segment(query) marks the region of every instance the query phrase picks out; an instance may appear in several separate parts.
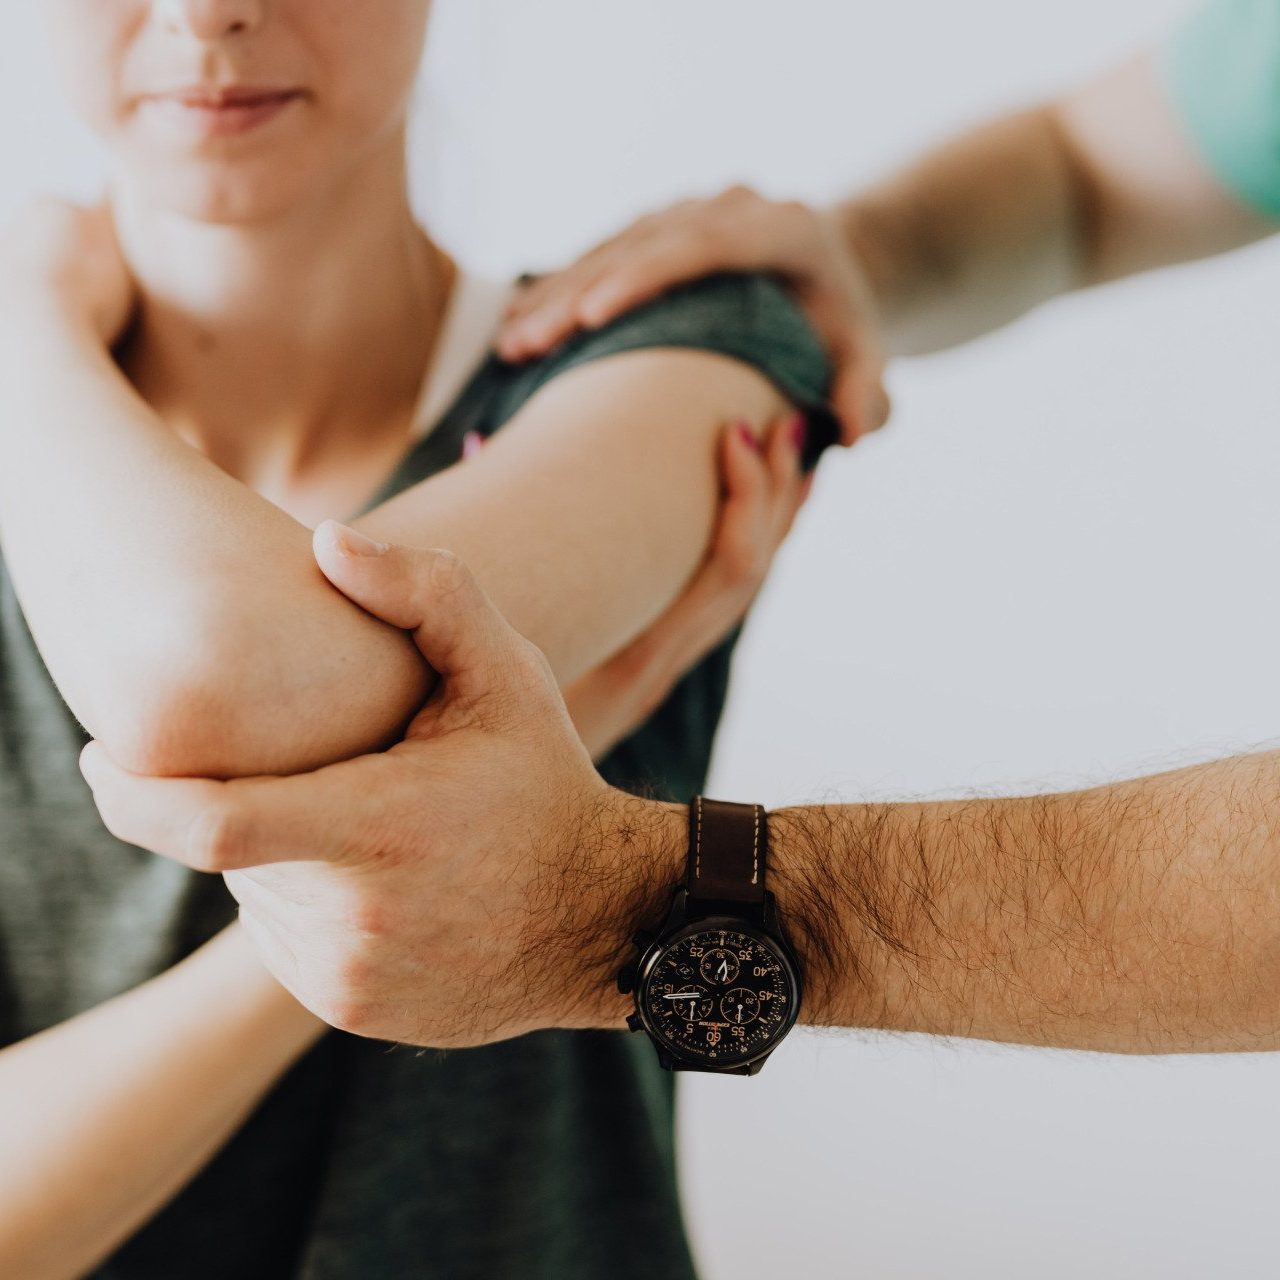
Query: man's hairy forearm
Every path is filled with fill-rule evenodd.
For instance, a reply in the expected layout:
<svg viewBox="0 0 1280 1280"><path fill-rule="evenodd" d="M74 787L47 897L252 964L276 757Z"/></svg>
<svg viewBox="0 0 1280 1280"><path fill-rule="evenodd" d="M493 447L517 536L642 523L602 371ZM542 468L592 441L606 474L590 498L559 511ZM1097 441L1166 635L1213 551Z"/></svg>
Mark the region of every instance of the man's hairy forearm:
<svg viewBox="0 0 1280 1280"><path fill-rule="evenodd" d="M1162 266L1227 251L1273 233L1276 227L1223 192L1195 151L1165 85L1157 54L1146 53L1084 84L1054 102L983 125L944 144L896 176L843 203L833 212L851 250L869 275L890 350L902 355L931 351L986 333L1062 292Z"/></svg>
<svg viewBox="0 0 1280 1280"><path fill-rule="evenodd" d="M1280 1043L1280 838L1269 816L1280 807L1280 753L1267 753L1076 793L922 804L826 806L780 810L771 816L771 884L804 964L807 986L804 1022L910 1031L1104 1051L1155 1052L1276 1049Z"/></svg>
<svg viewBox="0 0 1280 1280"><path fill-rule="evenodd" d="M1038 108L983 126L940 147L897 176L846 202L834 212L854 253L869 274L890 349L897 354L918 354L961 342L1010 321L1042 301L1073 286L1079 276L1080 192L1061 130L1051 110Z"/></svg>

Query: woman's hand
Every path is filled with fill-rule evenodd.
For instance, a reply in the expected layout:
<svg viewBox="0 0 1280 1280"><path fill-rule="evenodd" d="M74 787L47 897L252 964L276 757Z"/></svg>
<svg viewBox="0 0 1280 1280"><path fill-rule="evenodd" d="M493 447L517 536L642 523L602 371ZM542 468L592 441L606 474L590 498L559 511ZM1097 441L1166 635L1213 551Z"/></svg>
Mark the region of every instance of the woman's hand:
<svg viewBox="0 0 1280 1280"><path fill-rule="evenodd" d="M564 697L577 730L595 760L649 719L684 674L722 640L741 621L755 597L810 488L811 479L801 474L799 459L804 440L805 419L799 414L774 424L762 445L743 423L726 430L721 442L722 507L718 525L706 562L676 602L649 629L603 665L564 690Z"/></svg>
<svg viewBox="0 0 1280 1280"><path fill-rule="evenodd" d="M136 302L136 287L120 251L110 210L105 204L87 208L52 197L39 197L28 202L0 233L0 278L4 279L6 300L10 316L20 322L31 306L52 300L70 314L88 321L108 348L118 340L129 322Z"/></svg>
<svg viewBox="0 0 1280 1280"><path fill-rule="evenodd" d="M837 369L831 400L841 420L846 445L885 424L891 407L882 382L884 357L873 293L865 271L831 217L796 202L774 202L740 186L711 199L691 200L645 218L561 272L541 278L520 293L510 306L497 348L502 358L516 362L544 352L580 328L596 328L623 312L683 282L716 272L764 270L785 277L827 346Z"/></svg>

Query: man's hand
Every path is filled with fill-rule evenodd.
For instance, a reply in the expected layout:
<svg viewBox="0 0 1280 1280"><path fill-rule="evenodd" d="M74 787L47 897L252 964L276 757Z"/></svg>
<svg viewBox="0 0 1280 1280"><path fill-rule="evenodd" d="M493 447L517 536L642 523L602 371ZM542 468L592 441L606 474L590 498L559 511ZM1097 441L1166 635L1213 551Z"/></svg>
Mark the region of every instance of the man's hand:
<svg viewBox="0 0 1280 1280"><path fill-rule="evenodd" d="M295 777L221 781L141 778L119 769L96 743L86 747L81 765L108 828L120 838L225 877L241 908L241 922L269 969L303 1004L333 1025L363 1035L441 1047L481 1044L545 1027L620 1025L626 1006L611 984L636 921L660 915L669 887L679 878L684 836L683 809L634 799L608 787L591 766L542 653L511 629L457 558L446 552L387 548L330 522L316 531L315 554L328 580L371 613L413 633L422 654L442 680L397 747Z"/></svg>
<svg viewBox="0 0 1280 1280"><path fill-rule="evenodd" d="M572 267L537 280L513 301L497 347L503 358L514 361L541 354L580 328L593 328L685 281L718 272L764 270L785 277L828 348L837 368L831 401L841 420L846 445L885 424L891 407L882 383L884 356L874 295L863 266L854 256L834 219L796 202L772 202L741 186L710 199L688 201L644 219L592 251Z"/></svg>
<svg viewBox="0 0 1280 1280"><path fill-rule="evenodd" d="M88 209L49 196L30 200L0 233L0 274L8 296L20 295L20 306L24 311L37 301L50 301L87 320L107 347L113 345L126 328L136 303L136 287L121 254L109 208L105 204Z"/></svg>

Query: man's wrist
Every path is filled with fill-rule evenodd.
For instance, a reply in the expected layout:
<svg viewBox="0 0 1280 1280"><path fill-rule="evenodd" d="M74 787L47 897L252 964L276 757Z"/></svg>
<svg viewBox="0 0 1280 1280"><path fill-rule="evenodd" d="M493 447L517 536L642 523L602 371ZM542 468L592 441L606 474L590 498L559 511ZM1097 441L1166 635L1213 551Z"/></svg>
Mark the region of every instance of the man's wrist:
<svg viewBox="0 0 1280 1280"><path fill-rule="evenodd" d="M555 1020L558 1026L621 1030L632 1004L616 987L617 973L634 953L633 937L638 928L658 926L669 907L673 889L683 878L688 836L688 806L647 799L609 787L579 816L575 849L569 851L568 873L563 880L567 908L560 931L561 967L565 973L563 1015Z"/></svg>
<svg viewBox="0 0 1280 1280"><path fill-rule="evenodd" d="M802 1020L808 1024L851 1027L894 1027L890 1006L894 958L908 948L899 911L898 866L886 854L890 844L885 827L892 817L892 806L807 806L778 809L769 813L769 883L783 928L796 955L806 985Z"/></svg>

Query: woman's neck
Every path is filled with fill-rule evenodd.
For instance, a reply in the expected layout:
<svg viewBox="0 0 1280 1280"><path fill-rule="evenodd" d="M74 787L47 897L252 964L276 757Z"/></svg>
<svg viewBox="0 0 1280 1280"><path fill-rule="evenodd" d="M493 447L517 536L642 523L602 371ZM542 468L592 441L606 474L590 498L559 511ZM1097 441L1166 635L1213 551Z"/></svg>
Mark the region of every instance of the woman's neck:
<svg viewBox="0 0 1280 1280"><path fill-rule="evenodd" d="M286 485L359 449L395 448L406 434L451 284L452 265L415 222L408 203L402 137L398 137L306 207L255 224L220 225L197 222L144 203L128 185L116 184L111 197L123 250L141 289L138 323L121 360L127 375L167 422L222 466L251 484Z"/></svg>

